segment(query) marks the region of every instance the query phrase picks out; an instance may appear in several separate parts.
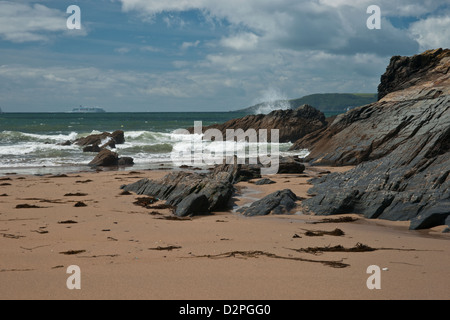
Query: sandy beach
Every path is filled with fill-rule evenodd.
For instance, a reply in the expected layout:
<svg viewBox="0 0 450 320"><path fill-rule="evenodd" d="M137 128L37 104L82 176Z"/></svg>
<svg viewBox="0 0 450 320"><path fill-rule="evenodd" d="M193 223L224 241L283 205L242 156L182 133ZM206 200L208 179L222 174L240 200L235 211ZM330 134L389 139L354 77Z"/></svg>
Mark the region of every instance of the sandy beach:
<svg viewBox="0 0 450 320"><path fill-rule="evenodd" d="M324 219L335 219L343 216L322 217L299 214L261 217L246 217L234 212L218 212L213 215L184 219L173 220L168 209L146 208L133 204L141 196L122 194L121 185L133 183L142 178L158 179L169 171L146 171L142 170L68 174L61 176L24 176L12 174L0 177L0 299L192 299L196 300L225 299L301 300L310 299L450 299L450 234L442 233L444 226L422 231L409 231L407 222L391 222L379 220L368 220L356 215L344 215L358 220L345 223L331 222L325 223ZM290 188L298 197L307 198L308 180L322 172L350 169L314 167L299 175L283 174L269 177L275 184L259 186L247 182L237 184L238 193L234 198L235 206L242 206L275 191ZM368 277L367 268L373 264L382 268L380 290L369 290L366 284ZM72 265L80 266L81 274L81 290L69 290L66 285L68 277L67 268ZM339 245L346 249L354 248L359 243L374 249L368 252L324 252L325 248L331 248ZM341 231L340 235L326 233L337 229Z"/></svg>

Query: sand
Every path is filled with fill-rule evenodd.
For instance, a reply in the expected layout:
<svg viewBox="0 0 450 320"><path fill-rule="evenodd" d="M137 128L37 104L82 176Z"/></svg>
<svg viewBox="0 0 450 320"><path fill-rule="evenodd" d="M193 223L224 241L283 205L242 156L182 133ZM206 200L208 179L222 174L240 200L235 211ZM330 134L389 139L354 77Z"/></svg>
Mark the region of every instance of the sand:
<svg viewBox="0 0 450 320"><path fill-rule="evenodd" d="M164 176L168 171L110 171L106 172L69 174L65 177L12 175L0 177L0 232L0 299L97 299L208 300L212 299L229 300L376 299L450 299L450 235L443 233L444 227L421 231L409 231L407 222L392 222L377 220L367 220L357 215L345 215L358 219L350 223L312 223L335 217L322 217L300 214L246 218L235 212L218 212L213 215L181 220L166 220L171 215L168 209L148 209L132 204L140 195L121 195L120 186L145 177L155 179ZM304 174L269 176L277 183L263 186L246 183L238 183L239 194L234 198L236 206L246 205L274 191L289 188L300 197L307 198L308 180L324 171L348 170L350 168L309 168ZM350 249L360 243L379 250L369 252L303 252L308 248L343 246ZM68 290L66 283L68 278L67 267L77 265L81 271L81 290ZM366 273L370 265L377 265L382 269L380 277L381 290L369 290L366 283L371 274ZM308 231L332 231L338 228L344 232L343 236L324 235L313 237L307 235ZM15 208L18 204L39 208ZM86 206L74 207L80 201Z"/></svg>

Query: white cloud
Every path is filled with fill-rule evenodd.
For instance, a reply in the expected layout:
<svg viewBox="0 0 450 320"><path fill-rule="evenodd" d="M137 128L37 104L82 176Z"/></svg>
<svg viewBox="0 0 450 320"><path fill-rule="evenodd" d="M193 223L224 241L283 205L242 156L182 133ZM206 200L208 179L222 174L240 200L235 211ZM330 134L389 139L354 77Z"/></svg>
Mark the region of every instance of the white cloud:
<svg viewBox="0 0 450 320"><path fill-rule="evenodd" d="M194 42L183 42L181 46L182 51L183 50L186 50L193 47L198 47L198 46L200 43L200 41L198 40Z"/></svg>
<svg viewBox="0 0 450 320"><path fill-rule="evenodd" d="M130 52L131 50L130 48L124 47L119 47L121 48L116 48L114 51L120 54L126 54Z"/></svg>
<svg viewBox="0 0 450 320"><path fill-rule="evenodd" d="M383 20L383 29L370 33L366 26L366 21L369 16L366 11L368 6L374 4L372 0L355 1L351 0L276 0L227 0L154 0L150 1L140 0L121 0L124 12L134 11L151 16L163 13L168 14L190 10L198 10L210 21L226 20L229 24L230 34L217 40L218 44L223 47L240 51L279 49L292 49L297 51L312 50L321 50L334 53L352 54L372 52L384 56L389 54L388 49L393 54L409 54L416 53L418 45L415 39L411 38L407 30L396 29L388 21L388 16L415 16L430 13L441 5L438 0L428 0L412 2L408 0L400 0L396 2L389 0L379 0L377 4L381 7Z"/></svg>
<svg viewBox="0 0 450 320"><path fill-rule="evenodd" d="M412 35L417 41L420 45L421 50L424 50L440 48L450 48L450 16L444 16L442 17L432 17L418 21L412 24L409 29Z"/></svg>
<svg viewBox="0 0 450 320"><path fill-rule="evenodd" d="M239 51L243 51L255 49L257 46L259 37L253 33L247 32L246 33L242 33L237 35L225 38L220 39L220 44L224 47L233 49Z"/></svg>
<svg viewBox="0 0 450 320"><path fill-rule="evenodd" d="M144 46L139 49L143 52L152 52L154 53L163 51L161 49L156 47L150 46Z"/></svg>
<svg viewBox="0 0 450 320"><path fill-rule="evenodd" d="M0 1L0 37L9 41L18 43L40 41L48 41L51 34L67 32L67 24L66 26L67 17L66 13L55 9L52 9L40 4L29 4L6 1Z"/></svg>

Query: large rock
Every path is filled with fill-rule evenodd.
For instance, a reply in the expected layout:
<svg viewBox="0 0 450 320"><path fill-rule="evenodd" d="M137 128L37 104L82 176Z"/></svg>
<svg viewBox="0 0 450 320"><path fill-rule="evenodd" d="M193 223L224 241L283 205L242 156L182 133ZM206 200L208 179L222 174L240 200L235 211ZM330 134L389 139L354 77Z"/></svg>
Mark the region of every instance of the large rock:
<svg viewBox="0 0 450 320"><path fill-rule="evenodd" d="M310 133L326 126L327 124L323 113L308 105L304 105L294 110L277 110L272 112L267 115L249 115L242 118L230 120L222 124L217 124L202 128L204 132L209 129L217 129L221 131L225 139L227 129L241 129L245 131L252 129L257 131L261 129L268 129L268 141L271 141L270 129L279 129L279 142L293 142ZM192 133L194 132L194 128L187 129Z"/></svg>
<svg viewBox="0 0 450 320"><path fill-rule="evenodd" d="M102 149L96 156L88 165L92 167L98 167L121 166L130 166L134 164L133 159L129 157L126 157L120 158L118 154L107 149Z"/></svg>
<svg viewBox="0 0 450 320"><path fill-rule="evenodd" d="M369 218L411 221L410 229L428 228L445 223L450 213L450 75L450 50L439 49L411 57L394 57L383 76L379 89L380 101L358 108L337 117L329 127L306 136L295 143L294 149L308 148L311 152L307 160L315 164L338 165L358 165L346 173L337 173L313 180L314 187L309 192L316 196L303 202L304 208L320 215L347 213L360 213Z"/></svg>
<svg viewBox="0 0 450 320"><path fill-rule="evenodd" d="M90 135L86 137L78 139L74 141L74 144L81 146L98 145L98 146L102 145L103 140L107 142L101 147L105 147L108 146L112 141L116 144L124 144L125 142L124 132L121 130L117 130L112 133L104 132L100 134L96 134Z"/></svg>
<svg viewBox="0 0 450 320"><path fill-rule="evenodd" d="M133 192L139 195L147 195L166 201L167 205L177 206L176 214L181 216L205 214L214 211L229 209L229 202L234 192L233 179L233 175L227 172L215 172L207 174L203 174L180 171L170 173L160 180L156 180L143 179L133 184L121 187L126 191Z"/></svg>
<svg viewBox="0 0 450 320"><path fill-rule="evenodd" d="M303 173L305 169L305 165L303 163L302 164L298 158L290 157L282 157L280 160L278 174L299 174Z"/></svg>
<svg viewBox="0 0 450 320"><path fill-rule="evenodd" d="M272 214L290 214L295 207L296 209L296 202L299 198L289 189L279 191L275 192L255 202L249 207L245 207L238 210L238 212L246 216L260 216Z"/></svg>

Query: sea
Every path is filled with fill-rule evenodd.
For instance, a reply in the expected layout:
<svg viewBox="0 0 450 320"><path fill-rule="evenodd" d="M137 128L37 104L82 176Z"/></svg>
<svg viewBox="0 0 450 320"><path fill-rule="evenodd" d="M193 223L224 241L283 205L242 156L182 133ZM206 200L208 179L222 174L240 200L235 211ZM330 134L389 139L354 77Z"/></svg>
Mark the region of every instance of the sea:
<svg viewBox="0 0 450 320"><path fill-rule="evenodd" d="M194 121L201 121L203 126L225 122L229 120L242 117L247 114L232 112L194 112L190 113L164 112L154 113L0 113L0 176L8 173L41 175L46 174L59 174L94 170L87 165L95 157L95 153L84 153L80 146L74 145L62 146L63 142L70 141L93 134L123 130L125 134L125 144L117 145L115 151L122 157L132 157L135 163L132 170L155 169L165 165L169 167L173 164L172 157L174 150L179 150L192 143L189 136L177 133L177 129L185 129L194 126ZM293 152L288 151L292 143L281 143L277 146L281 155L296 155L303 156L307 155L307 149ZM205 141L204 150L217 148ZM126 170L131 168L121 168Z"/></svg>

